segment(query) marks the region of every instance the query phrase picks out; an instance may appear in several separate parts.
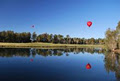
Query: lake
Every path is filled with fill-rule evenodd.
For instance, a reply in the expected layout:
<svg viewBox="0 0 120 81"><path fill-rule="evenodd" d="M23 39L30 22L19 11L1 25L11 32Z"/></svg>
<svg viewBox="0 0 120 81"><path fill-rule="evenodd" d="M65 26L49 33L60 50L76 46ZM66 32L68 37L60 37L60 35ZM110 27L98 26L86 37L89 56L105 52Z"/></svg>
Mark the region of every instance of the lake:
<svg viewBox="0 0 120 81"><path fill-rule="evenodd" d="M120 54L116 54L112 52L107 52L103 49L97 48L79 48L61 49L43 49L25 48L0 48L0 81L119 81L120 79Z"/></svg>

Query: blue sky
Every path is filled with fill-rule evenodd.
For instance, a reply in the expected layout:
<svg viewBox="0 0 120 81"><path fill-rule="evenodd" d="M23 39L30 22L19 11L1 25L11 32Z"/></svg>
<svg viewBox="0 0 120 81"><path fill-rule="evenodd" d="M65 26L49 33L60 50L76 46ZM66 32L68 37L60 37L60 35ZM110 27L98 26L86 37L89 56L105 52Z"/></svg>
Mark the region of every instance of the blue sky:
<svg viewBox="0 0 120 81"><path fill-rule="evenodd" d="M64 35L64 36L68 34L72 37L89 38L93 37L96 38L104 38L105 31L110 27L111 29L115 29L115 28L117 25L118 21L120 21L120 0L0 0L0 31L7 30L12 30L16 32L34 32L34 31L38 34L44 33L55 34L60 34ZM90 28L88 27L87 26L87 21L91 21L94 23L93 24ZM35 24L35 28L30 27Z"/></svg>

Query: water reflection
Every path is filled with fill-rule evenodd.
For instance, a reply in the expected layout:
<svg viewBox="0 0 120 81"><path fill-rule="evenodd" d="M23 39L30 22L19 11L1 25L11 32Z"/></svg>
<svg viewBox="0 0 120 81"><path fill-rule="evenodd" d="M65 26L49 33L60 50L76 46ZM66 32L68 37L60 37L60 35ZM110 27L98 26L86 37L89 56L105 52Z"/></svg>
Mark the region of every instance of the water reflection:
<svg viewBox="0 0 120 81"><path fill-rule="evenodd" d="M63 56L61 55L66 54L66 56L69 56L69 53L80 54L78 53L83 53L83 55L86 51L87 52L91 54L98 53L99 54L104 53L104 50L102 49L86 48L78 48L64 49L36 49L30 48L32 49L26 48L22 49L24 48L18 48L20 49L16 48L0 48L0 57L9 57L18 56L29 57L31 55L34 57L37 55L35 54L45 56L45 57L48 56Z"/></svg>
<svg viewBox="0 0 120 81"><path fill-rule="evenodd" d="M42 49L24 48L25 49L21 48L0 48L0 57L13 57L17 56L26 57L31 57L29 56L35 57L37 55L44 56L42 57L55 56L62 56L64 55L69 57L71 53L74 54L81 54L79 53L86 54L86 53L93 54L95 53L100 54L104 54L105 58L104 59L104 65L105 69L108 73L113 72L114 72L117 79L120 80L120 54L119 54L112 52L107 52L103 49L96 48L98 49L90 48L78 48L62 49ZM92 68L93 70L95 66L93 66L95 64L90 65L92 64L87 64L86 65L86 69L90 69L89 71L91 71L91 67L92 67ZM32 58L28 60L30 60L30 61L34 63L34 59ZM55 66L53 67L57 67L57 68L59 67ZM74 67L77 66L76 64ZM83 60L82 57L81 60ZM61 63L60 60L59 63ZM58 66L61 67L63 66ZM78 60L77 58L76 60ZM80 65L80 62L79 63Z"/></svg>
<svg viewBox="0 0 120 81"><path fill-rule="evenodd" d="M86 65L86 69L91 69L91 65L89 63Z"/></svg>
<svg viewBox="0 0 120 81"><path fill-rule="evenodd" d="M30 59L31 62L33 62L33 59Z"/></svg>
<svg viewBox="0 0 120 81"><path fill-rule="evenodd" d="M115 72L115 76L120 80L120 54L112 52L107 52L109 53L105 53L105 59L104 59L106 71L109 73L110 72Z"/></svg>
<svg viewBox="0 0 120 81"><path fill-rule="evenodd" d="M29 57L30 55L30 49L19 49L15 48L17 49L11 48L0 48L0 57L7 57L20 56Z"/></svg>

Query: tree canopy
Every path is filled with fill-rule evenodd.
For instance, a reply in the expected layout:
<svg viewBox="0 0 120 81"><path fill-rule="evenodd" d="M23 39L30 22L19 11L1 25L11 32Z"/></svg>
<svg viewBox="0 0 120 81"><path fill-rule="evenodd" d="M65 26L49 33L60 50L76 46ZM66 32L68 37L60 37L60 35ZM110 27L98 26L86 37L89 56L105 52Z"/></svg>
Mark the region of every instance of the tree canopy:
<svg viewBox="0 0 120 81"><path fill-rule="evenodd" d="M80 38L73 38L68 35L67 34L64 38L64 36L59 34L58 35L56 34L52 35L54 34L49 34L45 33L37 35L35 32L31 33L29 32L25 32L19 33L12 31L1 31L0 34L0 42L6 42L17 43L21 43L34 42L38 42L53 43L68 44L104 44L104 39L98 38L100 39L88 38L90 39Z"/></svg>
<svg viewBox="0 0 120 81"><path fill-rule="evenodd" d="M105 45L107 49L111 50L120 49L120 22L118 22L118 24L115 30L111 30L110 27L106 32L105 37L106 35L105 41Z"/></svg>

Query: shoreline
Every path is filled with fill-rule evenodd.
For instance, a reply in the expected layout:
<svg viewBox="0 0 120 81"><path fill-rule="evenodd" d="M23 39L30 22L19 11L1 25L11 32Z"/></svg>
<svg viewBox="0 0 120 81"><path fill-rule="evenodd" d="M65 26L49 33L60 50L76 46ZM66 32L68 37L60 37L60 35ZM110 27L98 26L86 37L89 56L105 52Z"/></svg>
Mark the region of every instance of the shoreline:
<svg viewBox="0 0 120 81"><path fill-rule="evenodd" d="M85 45L79 44L81 45L77 44L60 44L46 43L0 43L0 48L86 48L84 47L88 48L86 47L91 48L95 48L93 47L98 48L104 48L104 45Z"/></svg>

